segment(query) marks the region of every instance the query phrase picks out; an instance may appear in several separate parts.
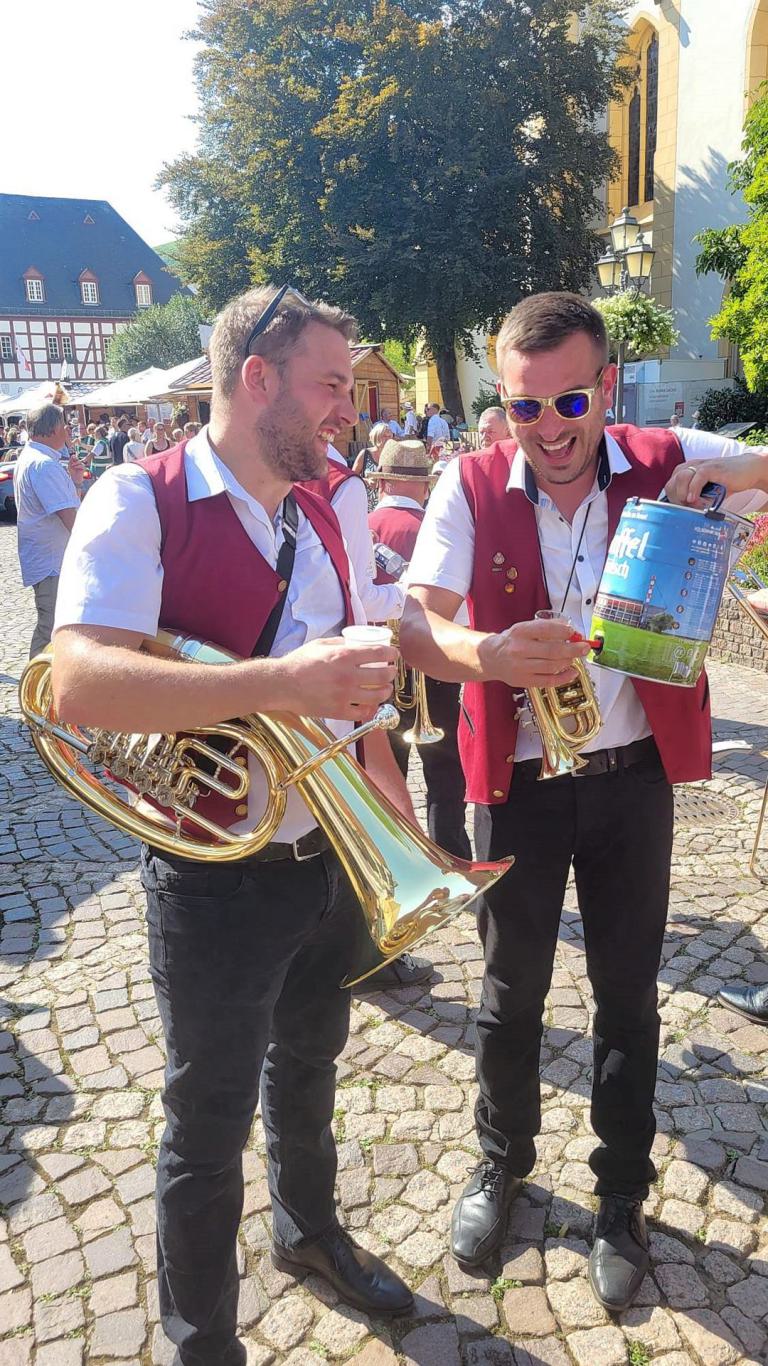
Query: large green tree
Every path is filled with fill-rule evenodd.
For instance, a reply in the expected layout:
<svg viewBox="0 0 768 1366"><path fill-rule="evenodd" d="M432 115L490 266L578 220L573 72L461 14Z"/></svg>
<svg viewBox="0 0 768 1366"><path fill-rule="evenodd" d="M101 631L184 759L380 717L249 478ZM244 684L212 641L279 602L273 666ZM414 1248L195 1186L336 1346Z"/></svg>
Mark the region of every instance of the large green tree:
<svg viewBox="0 0 768 1366"><path fill-rule="evenodd" d="M621 0L399 0L201 0L199 78L202 95L198 152L166 167L162 177L185 224L181 266L211 305L220 305L236 291L271 277L339 302L355 313L371 340L395 337L409 344L421 332L438 368L444 400L453 412L461 409L455 362L456 346L470 352L472 329L493 325L520 296L541 288L583 288L590 278L597 245L590 227L597 209L596 193L612 167L612 156L599 117L621 81Z"/></svg>
<svg viewBox="0 0 768 1366"><path fill-rule="evenodd" d="M699 274L715 272L731 284L719 313L711 321L713 336L726 338L738 345L748 386L752 391L768 389L768 87L763 87L763 92L752 106L746 118L743 144L744 158L729 167L731 190L742 195L747 207L746 223L718 229L708 229L696 238L701 248L696 267Z"/></svg>
<svg viewBox="0 0 768 1366"><path fill-rule="evenodd" d="M133 321L115 335L110 344L107 360L109 373L114 378L121 378L152 366L168 368L199 356L201 352L199 325L203 318L198 301L187 294L177 293L165 305L154 305L138 312Z"/></svg>

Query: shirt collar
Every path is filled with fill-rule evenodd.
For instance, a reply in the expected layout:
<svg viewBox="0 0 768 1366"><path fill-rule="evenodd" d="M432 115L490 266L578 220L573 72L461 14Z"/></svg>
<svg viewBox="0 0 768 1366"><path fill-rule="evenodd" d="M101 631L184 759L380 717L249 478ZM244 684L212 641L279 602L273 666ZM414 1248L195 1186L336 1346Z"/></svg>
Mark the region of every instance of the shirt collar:
<svg viewBox="0 0 768 1366"><path fill-rule="evenodd" d="M598 491L603 492L608 488L614 475L627 472L631 467L629 462L613 436L606 431L602 442L598 465L597 478ZM533 504L540 503L540 493L532 470L525 458L519 446L513 458L506 490L521 489ZM543 501L549 501L544 494Z"/></svg>
<svg viewBox="0 0 768 1366"><path fill-rule="evenodd" d="M58 460L62 454L68 454L68 452L63 450L61 452L49 446L43 442L29 439L25 448L34 450Z"/></svg>
<svg viewBox="0 0 768 1366"><path fill-rule="evenodd" d="M421 512L425 509L417 501L407 497L399 495L386 495L378 501L377 507L383 507L413 509Z"/></svg>
<svg viewBox="0 0 768 1366"><path fill-rule="evenodd" d="M224 492L244 503L252 514L267 525L273 526L264 507L241 486L228 466L221 460L211 446L208 436L208 427L204 426L185 446L184 455L188 499L192 503Z"/></svg>

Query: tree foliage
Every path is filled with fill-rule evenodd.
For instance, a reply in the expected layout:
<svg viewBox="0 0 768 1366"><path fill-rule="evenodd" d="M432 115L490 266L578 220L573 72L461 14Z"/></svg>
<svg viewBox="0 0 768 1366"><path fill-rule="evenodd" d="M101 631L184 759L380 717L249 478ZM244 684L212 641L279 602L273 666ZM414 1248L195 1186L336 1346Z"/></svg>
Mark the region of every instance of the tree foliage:
<svg viewBox="0 0 768 1366"><path fill-rule="evenodd" d="M186 227L180 254L185 275L215 307L248 285L273 278L340 303L355 313L371 341L393 336L409 344L423 331L428 352L437 362L445 403L453 412L460 408L455 366L456 344L471 354L473 329L494 325L521 295L543 288L586 287L599 248L589 225L598 210L596 192L614 165L599 117L624 77L616 62L623 43L617 0L398 0L203 0L199 28L200 137L197 152L166 167L162 177Z"/></svg>
<svg viewBox="0 0 768 1366"><path fill-rule="evenodd" d="M633 290L626 290L607 297L594 300L594 305L603 316L611 342L617 343L621 341L625 342L627 359L639 359L674 344L678 336L674 323L673 313L659 305L653 298Z"/></svg>
<svg viewBox="0 0 768 1366"><path fill-rule="evenodd" d="M755 390L768 388L768 87L763 87L763 93L747 113L743 143L744 158L729 168L731 188L742 195L747 205L748 215L744 225L706 231L698 238L703 248L697 262L698 273L713 271L730 281L730 289L720 311L711 321L713 337L723 337L738 345L748 387Z"/></svg>
<svg viewBox="0 0 768 1366"><path fill-rule="evenodd" d="M733 385L717 388L713 387L707 390L698 404L699 418L702 429L709 431L716 431L728 423L756 421L761 429L768 426L768 391L759 390L751 392L741 379L737 378Z"/></svg>
<svg viewBox="0 0 768 1366"><path fill-rule="evenodd" d="M169 368L200 355L201 350L198 326L203 319L199 303L187 294L175 294L165 305L154 305L139 312L131 323L112 338L107 359L109 373L114 378L121 378L151 366Z"/></svg>

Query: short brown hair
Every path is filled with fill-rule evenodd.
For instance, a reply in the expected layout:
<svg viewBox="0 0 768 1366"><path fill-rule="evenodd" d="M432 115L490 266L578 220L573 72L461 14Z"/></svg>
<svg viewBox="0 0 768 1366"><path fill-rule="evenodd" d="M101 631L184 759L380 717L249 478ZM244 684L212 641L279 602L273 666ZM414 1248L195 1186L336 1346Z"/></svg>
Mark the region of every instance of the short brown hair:
<svg viewBox="0 0 768 1366"><path fill-rule="evenodd" d="M605 363L608 359L608 339L603 317L588 301L575 293L550 291L532 295L521 300L505 318L496 340L497 367L501 366L505 352L515 350L525 354L551 350L574 334L583 333L590 337Z"/></svg>
<svg viewBox="0 0 768 1366"><path fill-rule="evenodd" d="M233 393L245 356L246 342L259 316L268 306L278 289L270 284L255 288L233 299L217 316L210 341L209 352L211 360L214 402L217 396L227 398ZM350 343L357 340L358 331L355 319L344 311L320 301L313 301L304 306L288 296L264 332L251 346L249 353L259 355L281 368L309 323L318 322L337 331Z"/></svg>

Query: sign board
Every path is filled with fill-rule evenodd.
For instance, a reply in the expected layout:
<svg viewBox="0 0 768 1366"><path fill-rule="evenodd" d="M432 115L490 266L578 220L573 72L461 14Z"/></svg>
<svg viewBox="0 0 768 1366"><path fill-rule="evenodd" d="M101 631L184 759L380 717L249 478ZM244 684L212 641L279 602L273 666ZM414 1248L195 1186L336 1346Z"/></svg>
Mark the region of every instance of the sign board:
<svg viewBox="0 0 768 1366"><path fill-rule="evenodd" d="M681 399L675 402L674 410L675 414L680 418L684 417L685 408L685 404Z"/></svg>
<svg viewBox="0 0 768 1366"><path fill-rule="evenodd" d="M676 404L683 404L683 382L667 381L669 382L650 383L645 386L645 409L644 420L648 423L668 421L670 416L677 410Z"/></svg>

